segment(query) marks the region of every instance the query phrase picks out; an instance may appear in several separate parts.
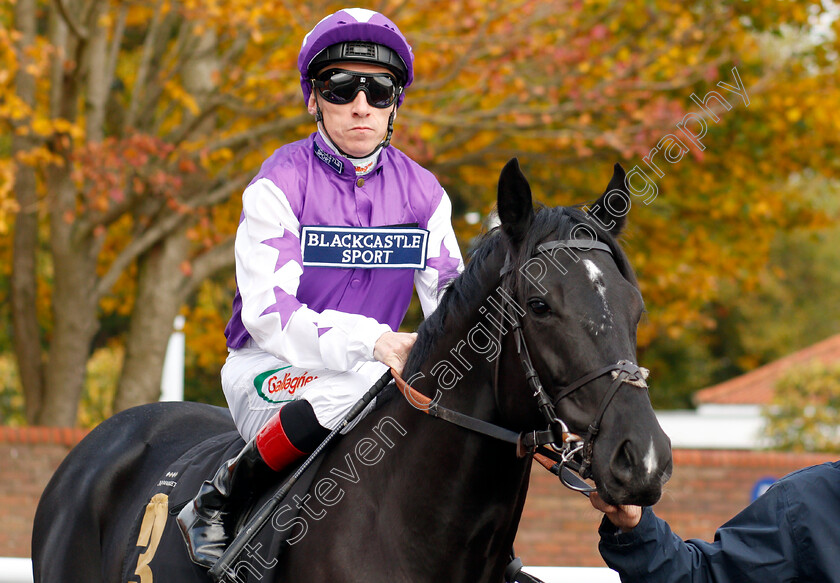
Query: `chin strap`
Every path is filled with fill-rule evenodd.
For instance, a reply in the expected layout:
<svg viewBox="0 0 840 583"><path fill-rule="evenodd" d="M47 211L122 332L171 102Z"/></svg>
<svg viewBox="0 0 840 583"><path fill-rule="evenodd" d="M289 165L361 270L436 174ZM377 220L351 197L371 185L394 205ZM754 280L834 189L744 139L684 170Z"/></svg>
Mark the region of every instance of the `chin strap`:
<svg viewBox="0 0 840 583"><path fill-rule="evenodd" d="M393 126L395 118L397 105L395 104L392 111L389 117L388 126L385 139L381 143L378 148L384 148L389 146L392 137L393 131ZM377 150L375 148L374 152Z"/></svg>

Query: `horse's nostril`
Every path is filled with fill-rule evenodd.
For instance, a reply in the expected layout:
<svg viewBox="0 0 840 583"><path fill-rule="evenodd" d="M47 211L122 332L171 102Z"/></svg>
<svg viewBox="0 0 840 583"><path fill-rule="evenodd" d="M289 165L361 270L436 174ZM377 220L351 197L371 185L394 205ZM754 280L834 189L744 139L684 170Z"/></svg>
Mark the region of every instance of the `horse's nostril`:
<svg viewBox="0 0 840 583"><path fill-rule="evenodd" d="M612 473L617 482L623 485L629 484L633 478L634 468L636 467L637 461L632 444L629 440L625 440L615 451L611 463L611 467Z"/></svg>

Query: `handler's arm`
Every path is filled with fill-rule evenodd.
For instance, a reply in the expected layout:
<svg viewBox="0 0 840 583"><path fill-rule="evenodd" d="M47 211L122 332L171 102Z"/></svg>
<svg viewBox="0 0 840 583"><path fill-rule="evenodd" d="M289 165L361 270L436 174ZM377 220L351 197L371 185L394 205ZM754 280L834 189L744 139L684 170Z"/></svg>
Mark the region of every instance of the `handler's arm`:
<svg viewBox="0 0 840 583"><path fill-rule="evenodd" d="M796 546L788 519L786 493L784 487L773 488L755 502L718 529L713 543L697 540L683 540L672 532L668 524L656 516L651 508L644 508L635 527L624 532L605 516L599 529L600 536L599 551L609 567L618 572L623 583L643 581L647 583L726 583L731 581L763 583L770 581L791 581L796 579ZM592 505L598 508L596 500Z"/></svg>

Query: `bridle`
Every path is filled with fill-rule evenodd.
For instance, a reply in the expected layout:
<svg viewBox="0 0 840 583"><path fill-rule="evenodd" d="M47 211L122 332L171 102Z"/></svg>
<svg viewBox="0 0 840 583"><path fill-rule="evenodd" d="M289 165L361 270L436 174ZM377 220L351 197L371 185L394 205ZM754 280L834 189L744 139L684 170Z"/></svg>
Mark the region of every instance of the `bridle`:
<svg viewBox="0 0 840 583"><path fill-rule="evenodd" d="M503 307L514 320L513 328L516 347L527 380L540 409L555 439L554 443L538 445L549 445L557 455L549 456L559 464L558 473L566 466L576 470L583 479L590 478L595 438L599 433L604 414L621 386L625 383L647 389L646 379L649 371L628 360L621 360L586 374L561 389L552 402L544 389L531 359L524 334L521 317L506 303ZM555 412L561 400L606 374L610 374L613 380L583 438L570 432L567 425ZM568 239L552 241L538 246L538 253L548 253L558 248L602 251L613 255L610 247L600 241ZM508 274L514 271L509 252L499 276L504 280L509 279ZM579 463L573 459L578 453L581 459ZM506 297L513 297L509 292Z"/></svg>
<svg viewBox="0 0 840 583"><path fill-rule="evenodd" d="M472 431L514 444L520 457L532 455L545 467L557 475L567 487L587 494L595 489L569 470L576 472L583 480L591 477L594 443L599 433L604 414L621 386L625 384L647 389L648 370L628 360L606 365L582 376L562 389L552 401L546 392L533 365L525 338L520 315L507 300L503 307L512 325L516 348L527 381L537 401L537 405L547 423L547 429L518 433L502 427L443 407L411 387L395 372L396 385L410 403L425 413ZM557 416L556 410L561 400L606 374L611 374L612 383L602 399L595 417L588 426L584 438L572 433L565 422ZM554 241L538 246L538 253L547 253L558 248L605 251L612 256L612 250L605 244L597 241L571 239ZM503 289L510 293L511 288L505 284L515 270L509 252L500 273ZM501 359L497 355L494 379L494 393L498 395L498 366ZM513 298L508 292L506 298Z"/></svg>

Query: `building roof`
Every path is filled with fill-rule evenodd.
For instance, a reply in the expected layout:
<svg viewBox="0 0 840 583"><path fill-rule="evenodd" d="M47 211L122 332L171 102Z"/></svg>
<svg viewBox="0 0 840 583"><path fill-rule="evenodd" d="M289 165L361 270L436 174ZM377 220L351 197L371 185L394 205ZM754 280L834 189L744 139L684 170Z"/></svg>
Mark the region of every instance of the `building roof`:
<svg viewBox="0 0 840 583"><path fill-rule="evenodd" d="M815 362L826 364L840 362L840 333L815 344L805 348L739 376L696 392L693 398L696 405L718 404L723 405L765 405L771 402L775 385L781 376L793 367Z"/></svg>

